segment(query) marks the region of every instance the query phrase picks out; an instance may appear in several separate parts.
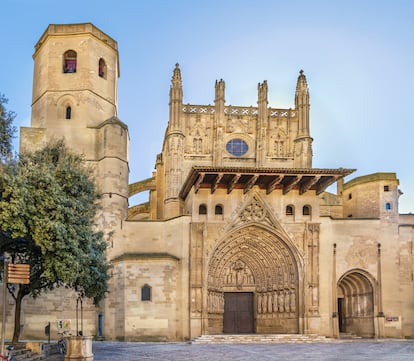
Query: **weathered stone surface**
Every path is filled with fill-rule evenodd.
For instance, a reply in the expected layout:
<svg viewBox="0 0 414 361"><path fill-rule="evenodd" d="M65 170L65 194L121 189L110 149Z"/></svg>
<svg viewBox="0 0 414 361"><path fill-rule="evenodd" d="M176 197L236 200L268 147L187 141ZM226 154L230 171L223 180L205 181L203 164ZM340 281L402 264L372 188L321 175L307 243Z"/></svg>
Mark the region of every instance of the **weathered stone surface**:
<svg viewBox="0 0 414 361"><path fill-rule="evenodd" d="M314 334L336 338L342 332L354 333L364 337L414 337L413 241L414 237L414 215L400 215L398 211L399 181L394 173L377 173L343 182L353 169L312 169L312 141L309 128L309 93L305 75L301 70L297 80L294 106L288 110L267 105L267 81L258 85L258 107L225 105L225 81L216 81L214 105L183 104L181 71L177 63L173 71L169 103L170 115L161 152L156 158L156 171L145 180L128 185L129 138L127 125L117 118L117 84L119 62L116 42L91 24L50 26L37 44L34 56L35 68L31 127L21 129L22 149L38 147L49 139L64 137L68 145L84 154L95 170L97 182L103 194L102 209L96 225L108 235L108 258L112 263L109 295L97 310L86 301L83 312L83 333L114 340L184 340L211 333L221 333L229 317L249 319L255 332ZM42 337L45 324L64 318L75 328L75 300L61 289L35 300L24 301L23 337ZM253 294L253 305L248 309L227 310L225 303L227 293ZM77 52L77 71L69 74L62 72L63 56L68 49ZM128 197L136 192L150 191L149 203L128 211ZM105 61L105 78L98 75L100 58ZM326 192L326 188L337 181L337 194ZM71 110L71 119L65 119L69 106Z"/></svg>

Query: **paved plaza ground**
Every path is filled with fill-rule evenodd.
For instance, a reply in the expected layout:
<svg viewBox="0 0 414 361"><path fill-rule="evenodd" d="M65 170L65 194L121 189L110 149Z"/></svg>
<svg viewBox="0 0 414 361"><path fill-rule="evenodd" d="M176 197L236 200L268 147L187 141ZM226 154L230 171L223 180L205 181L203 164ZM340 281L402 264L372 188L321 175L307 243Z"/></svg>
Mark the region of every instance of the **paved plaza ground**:
<svg viewBox="0 0 414 361"><path fill-rule="evenodd" d="M199 361L265 361L272 360L285 361L366 361L414 361L414 340L363 340L361 341L335 341L331 343L291 344L224 344L194 345L187 343L142 343L120 342L93 342L94 361L135 361L142 360L165 361L180 361L184 360ZM49 361L58 361L63 360L63 356L54 356L45 359Z"/></svg>

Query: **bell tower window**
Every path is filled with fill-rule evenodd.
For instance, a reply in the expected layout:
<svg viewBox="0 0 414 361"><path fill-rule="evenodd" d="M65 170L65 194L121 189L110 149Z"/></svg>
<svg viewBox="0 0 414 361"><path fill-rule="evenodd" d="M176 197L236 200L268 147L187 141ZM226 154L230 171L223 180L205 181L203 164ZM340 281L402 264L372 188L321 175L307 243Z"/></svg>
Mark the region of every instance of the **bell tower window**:
<svg viewBox="0 0 414 361"><path fill-rule="evenodd" d="M72 50L69 50L65 52L63 56L63 72L66 73L74 73L76 72L77 64L77 54L76 52Z"/></svg>
<svg viewBox="0 0 414 361"><path fill-rule="evenodd" d="M98 71L99 77L106 79L107 69L105 61L102 57L101 59L100 57L98 67Z"/></svg>

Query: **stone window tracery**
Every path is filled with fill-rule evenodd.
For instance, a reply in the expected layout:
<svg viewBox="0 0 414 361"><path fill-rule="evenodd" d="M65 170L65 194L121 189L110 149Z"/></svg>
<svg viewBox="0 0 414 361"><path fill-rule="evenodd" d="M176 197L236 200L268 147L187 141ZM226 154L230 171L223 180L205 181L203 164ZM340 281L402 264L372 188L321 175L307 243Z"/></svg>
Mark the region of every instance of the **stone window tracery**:
<svg viewBox="0 0 414 361"><path fill-rule="evenodd" d="M278 157L283 157L287 156L288 152L288 139L287 134L285 130L282 126L276 126L274 129L274 133L271 137L272 141L269 145L269 150L272 155Z"/></svg>
<svg viewBox="0 0 414 361"><path fill-rule="evenodd" d="M203 141L202 138L194 138L193 141L193 152L196 153L202 153L202 145Z"/></svg>
<svg viewBox="0 0 414 361"><path fill-rule="evenodd" d="M249 222L253 221L254 222L258 222L262 220L266 215L266 211L262 205L257 202L253 202L247 206L245 208L240 216L243 221L245 222Z"/></svg>
<svg viewBox="0 0 414 361"><path fill-rule="evenodd" d="M244 140L237 138L233 139L232 139L226 144L226 148L227 152L228 152L234 156L242 156L246 154L248 150L248 145Z"/></svg>

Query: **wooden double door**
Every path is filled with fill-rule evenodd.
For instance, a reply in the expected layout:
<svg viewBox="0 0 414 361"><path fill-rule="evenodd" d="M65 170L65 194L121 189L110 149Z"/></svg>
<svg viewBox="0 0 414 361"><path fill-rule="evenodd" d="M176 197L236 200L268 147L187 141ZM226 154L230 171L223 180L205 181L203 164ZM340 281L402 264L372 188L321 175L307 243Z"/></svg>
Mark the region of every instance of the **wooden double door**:
<svg viewBox="0 0 414 361"><path fill-rule="evenodd" d="M242 333L254 333L254 314L253 310L254 302L254 297L252 292L226 292L224 295L224 305L223 328L223 332L235 334Z"/></svg>

